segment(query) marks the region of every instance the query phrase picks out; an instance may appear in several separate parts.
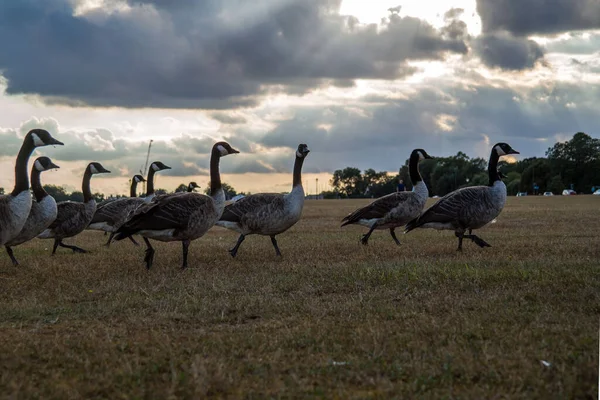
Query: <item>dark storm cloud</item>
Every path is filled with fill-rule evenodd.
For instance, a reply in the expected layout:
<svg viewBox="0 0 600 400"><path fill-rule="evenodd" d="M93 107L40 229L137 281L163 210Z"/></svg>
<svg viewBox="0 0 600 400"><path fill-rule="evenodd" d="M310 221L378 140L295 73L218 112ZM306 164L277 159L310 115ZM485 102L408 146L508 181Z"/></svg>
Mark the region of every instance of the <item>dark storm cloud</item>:
<svg viewBox="0 0 600 400"><path fill-rule="evenodd" d="M516 37L507 32L497 32L495 33L485 33L473 40L473 44L475 52L486 66L491 67L497 67L506 70L520 70L533 68L537 62L542 60L544 56L544 51L538 43L532 40Z"/></svg>
<svg viewBox="0 0 600 400"><path fill-rule="evenodd" d="M533 34L554 34L562 32L577 30L600 29L600 1L596 0L477 0L477 10L482 20L483 31L488 33L504 30L508 31L518 36L525 36Z"/></svg>
<svg viewBox="0 0 600 400"><path fill-rule="evenodd" d="M489 151L484 142L484 135L488 137L491 144L502 141L508 142L521 152L522 157L543 156L546 149L554 144L557 135L571 135L580 130L596 135L596 99L600 94L600 85L583 86L549 82L534 89L519 89L512 87L491 87L484 84L465 87L440 83L439 87L426 89L406 100L380 98L371 104L362 107L364 112L358 113L347 107L338 106L324 109L317 107L297 111L295 116L285 121L262 138L261 143L266 146L295 148L299 139L307 143L312 150L306 166L317 166L323 171L331 171L348 166L393 171L403 164L412 149L422 147L433 155L443 156L462 151L471 156L476 156L474 145L487 156ZM450 118L451 130L440 127L439 118L444 115ZM332 125L326 130L322 125Z"/></svg>
<svg viewBox="0 0 600 400"><path fill-rule="evenodd" d="M444 34L422 20L392 14L384 26L359 26L355 18L338 15L339 1L313 0L264 0L260 2L201 0L170 1L162 0L130 1L131 9L123 11L94 10L82 15L74 15L74 0L21 0L0 2L0 69L8 81L7 93L39 94L49 102L73 105L226 109L254 105L269 89L268 85L280 85L286 90L302 92L328 81L349 85L356 78L395 78L415 72L405 64L407 60L442 59L447 52L466 54L467 47L463 39L456 36L456 26Z"/></svg>

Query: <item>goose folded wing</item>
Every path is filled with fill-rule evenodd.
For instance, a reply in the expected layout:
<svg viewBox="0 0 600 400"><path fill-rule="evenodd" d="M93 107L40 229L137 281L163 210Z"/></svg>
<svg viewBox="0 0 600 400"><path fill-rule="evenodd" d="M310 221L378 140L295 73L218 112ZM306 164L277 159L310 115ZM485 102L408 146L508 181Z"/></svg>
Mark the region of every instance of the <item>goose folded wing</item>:
<svg viewBox="0 0 600 400"><path fill-rule="evenodd" d="M431 222L446 223L455 221L459 222L467 218L474 206L478 207L486 203L485 192L483 187L468 187L449 193L428 209L418 218L420 225Z"/></svg>
<svg viewBox="0 0 600 400"><path fill-rule="evenodd" d="M85 206L84 203L65 201L57 204L57 217L52 223L49 227L49 229L52 229L62 225L66 222L75 218L82 212Z"/></svg>
<svg viewBox="0 0 600 400"><path fill-rule="evenodd" d="M107 222L111 224L119 220L124 215L122 214L133 208L135 209L144 203L143 199L137 198L121 198L113 201L97 209L91 222L91 224L101 222Z"/></svg>
<svg viewBox="0 0 600 400"><path fill-rule="evenodd" d="M242 217L249 214L257 212L267 207L270 208L279 208L283 209L284 205L282 194L270 193L262 193L264 194L251 195L244 197L237 201L226 206L220 219L221 221L236 222L240 222Z"/></svg>
<svg viewBox="0 0 600 400"><path fill-rule="evenodd" d="M191 214L203 210L212 199L210 197L194 193L186 193L181 195L164 197L153 202L144 204L137 209L131 218L118 231L160 230L169 229L184 229L187 227Z"/></svg>
<svg viewBox="0 0 600 400"><path fill-rule="evenodd" d="M345 217L342 221L346 221L350 223L356 222L362 219L371 219L382 218L393 209L410 198L411 192L399 192L387 195L375 200L369 204L356 210L352 213Z"/></svg>

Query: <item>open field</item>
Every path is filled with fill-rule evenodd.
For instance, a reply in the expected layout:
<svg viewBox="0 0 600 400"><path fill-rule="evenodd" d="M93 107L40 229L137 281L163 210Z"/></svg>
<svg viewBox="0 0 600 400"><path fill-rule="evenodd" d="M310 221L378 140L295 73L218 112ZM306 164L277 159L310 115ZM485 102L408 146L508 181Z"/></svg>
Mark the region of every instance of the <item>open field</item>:
<svg viewBox="0 0 600 400"><path fill-rule="evenodd" d="M399 237L403 244L397 248L385 230L374 233L367 248L358 243L363 227L338 228L341 217L367 200L307 201L302 221L278 239L284 259L277 259L268 237L248 237L234 260L227 253L238 235L217 227L190 246L190 269L180 272L181 245L158 243L154 268L147 272L142 264L143 250L124 240L107 249L100 245L107 238L97 231L66 241L94 251L90 254L74 254L62 248L56 257L50 257L52 241L38 241L14 248L21 267L13 267L5 253L0 265L0 396L4 398L130 398L273 397L282 396L341 398L395 397L446 398L596 398L598 375L598 336L600 309L600 196L512 197L497 222L477 232L494 247L483 249L466 240L463 254L455 252L457 241L452 232L418 230Z"/></svg>

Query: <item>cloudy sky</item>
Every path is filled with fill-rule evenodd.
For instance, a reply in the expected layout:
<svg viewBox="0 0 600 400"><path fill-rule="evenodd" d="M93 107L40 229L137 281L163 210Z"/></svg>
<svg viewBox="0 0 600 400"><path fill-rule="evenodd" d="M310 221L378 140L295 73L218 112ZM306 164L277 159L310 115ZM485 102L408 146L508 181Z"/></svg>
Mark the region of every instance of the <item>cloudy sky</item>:
<svg viewBox="0 0 600 400"><path fill-rule="evenodd" d="M79 177L88 161L99 161L114 174L93 180L93 190L108 193L127 193L128 179L143 166L149 140L154 139L151 157L174 168L158 178L157 186L172 190L180 183L195 180L204 188L208 180L208 153L214 141L224 139L243 153L221 160L223 179L240 191L285 191L290 187L295 146L306 142L312 150L303 169L309 192L314 193L317 179L323 189L333 170L348 166L396 171L415 147L425 148L431 155L449 155L461 150L471 156L488 157L491 143L506 141L525 156L542 156L548 147L580 130L598 138L600 87L600 0L155 0L22 0L0 2L0 169L0 186L11 187L14 158L23 135L32 127L44 127L67 145L40 150L63 168L43 175L44 182L65 185L70 191L80 186Z"/></svg>

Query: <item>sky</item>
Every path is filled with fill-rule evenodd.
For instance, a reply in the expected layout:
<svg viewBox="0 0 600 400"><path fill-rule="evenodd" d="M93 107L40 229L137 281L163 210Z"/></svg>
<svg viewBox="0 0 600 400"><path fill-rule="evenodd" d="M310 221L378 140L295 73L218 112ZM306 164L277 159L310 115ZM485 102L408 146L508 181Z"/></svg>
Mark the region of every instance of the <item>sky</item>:
<svg viewBox="0 0 600 400"><path fill-rule="evenodd" d="M173 168L157 174L156 186L169 190L193 180L207 187L210 146L224 139L242 153L221 159L222 179L241 192L281 192L290 190L295 150L300 142L312 149L304 164L303 177L306 192L327 189L332 172L348 166L396 172L414 148L423 148L432 156L449 156L461 151L470 156L488 158L493 143L507 142L524 157L541 156L557 141L564 141L580 130L598 138L600 87L600 0L254 0L23 0L0 2L0 170L0 187L12 188L14 160L25 132L35 127L47 129L66 146L37 149L35 156L48 155L61 169L43 174L43 182L78 190L86 163L98 160L113 173L93 178L91 190L107 194L128 193L129 179L143 168L149 141L153 139L150 161L159 160Z"/></svg>

